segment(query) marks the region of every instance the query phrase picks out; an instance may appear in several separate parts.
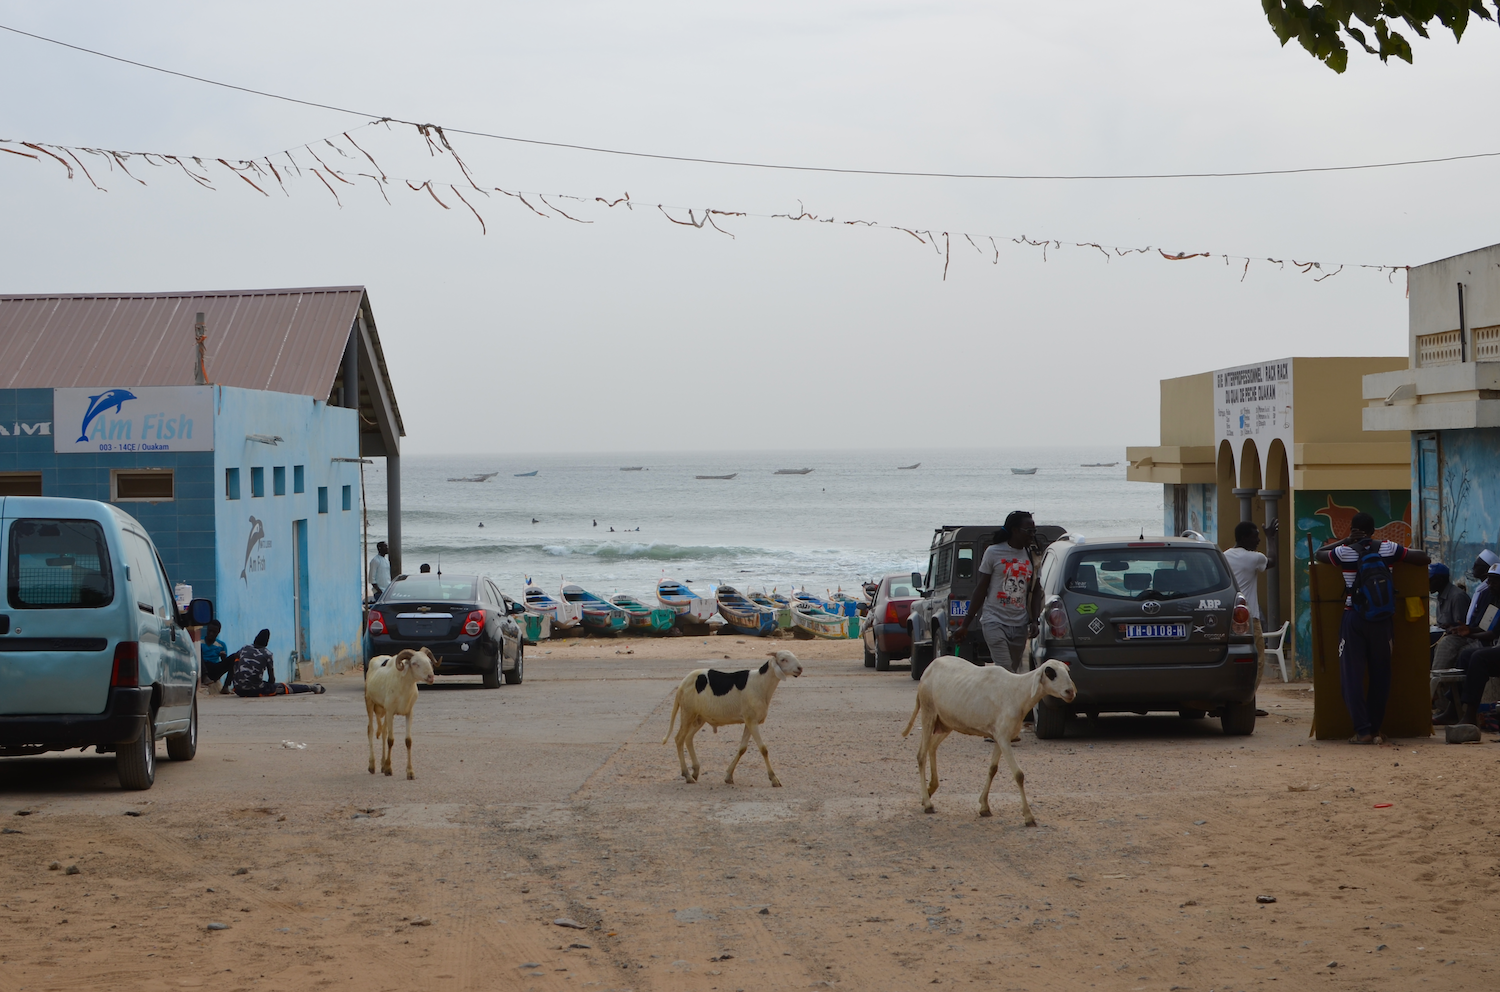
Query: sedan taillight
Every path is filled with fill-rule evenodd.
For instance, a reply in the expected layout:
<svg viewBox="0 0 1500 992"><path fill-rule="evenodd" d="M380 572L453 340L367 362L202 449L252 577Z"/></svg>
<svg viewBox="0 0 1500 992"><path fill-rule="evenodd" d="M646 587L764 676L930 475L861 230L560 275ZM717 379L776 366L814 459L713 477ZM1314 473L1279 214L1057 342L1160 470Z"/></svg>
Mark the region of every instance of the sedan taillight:
<svg viewBox="0 0 1500 992"><path fill-rule="evenodd" d="M1061 602L1054 602L1046 609L1046 617L1050 634L1054 637L1062 638L1068 636L1069 632L1066 610Z"/></svg>
<svg viewBox="0 0 1500 992"><path fill-rule="evenodd" d="M890 624L899 624L900 620L896 604L892 602L887 605L885 621Z"/></svg>
<svg viewBox="0 0 1500 992"><path fill-rule="evenodd" d="M368 627L368 632L372 635L382 635L386 633L386 627L384 617L380 612L372 610L369 614Z"/></svg>
<svg viewBox="0 0 1500 992"><path fill-rule="evenodd" d="M485 615L484 610L478 610L469 613L463 627L464 633L470 636L477 636L482 630L484 625Z"/></svg>
<svg viewBox="0 0 1500 992"><path fill-rule="evenodd" d="M1231 632L1239 636L1251 633L1251 618L1244 594L1237 594L1235 604L1232 613Z"/></svg>

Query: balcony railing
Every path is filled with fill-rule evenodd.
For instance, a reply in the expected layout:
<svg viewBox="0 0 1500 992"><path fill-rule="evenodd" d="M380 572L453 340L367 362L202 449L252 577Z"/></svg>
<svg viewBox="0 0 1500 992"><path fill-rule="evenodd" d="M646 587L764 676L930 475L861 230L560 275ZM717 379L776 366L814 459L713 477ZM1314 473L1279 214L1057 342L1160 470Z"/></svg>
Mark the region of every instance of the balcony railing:
<svg viewBox="0 0 1500 992"><path fill-rule="evenodd" d="M1500 361L1500 325L1471 329L1473 347L1473 356L1475 361Z"/></svg>
<svg viewBox="0 0 1500 992"><path fill-rule="evenodd" d="M1429 367L1461 363L1462 357L1461 340L1459 329L1417 336L1417 367ZM1484 330L1497 332L1490 347L1496 348L1496 356L1500 358L1500 328L1485 328Z"/></svg>

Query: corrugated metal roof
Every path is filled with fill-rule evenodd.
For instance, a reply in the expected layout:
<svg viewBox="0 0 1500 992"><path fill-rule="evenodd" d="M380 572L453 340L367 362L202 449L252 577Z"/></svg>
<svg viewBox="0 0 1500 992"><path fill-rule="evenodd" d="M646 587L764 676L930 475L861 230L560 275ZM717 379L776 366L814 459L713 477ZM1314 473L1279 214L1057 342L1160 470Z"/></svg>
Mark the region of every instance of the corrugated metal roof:
<svg viewBox="0 0 1500 992"><path fill-rule="evenodd" d="M376 366L380 371L398 435L404 433L364 286L217 292L0 295L0 388L193 385L196 360L194 325L197 312L206 314L206 363L210 381L223 385L304 395L325 401L339 376L345 345L362 308Z"/></svg>

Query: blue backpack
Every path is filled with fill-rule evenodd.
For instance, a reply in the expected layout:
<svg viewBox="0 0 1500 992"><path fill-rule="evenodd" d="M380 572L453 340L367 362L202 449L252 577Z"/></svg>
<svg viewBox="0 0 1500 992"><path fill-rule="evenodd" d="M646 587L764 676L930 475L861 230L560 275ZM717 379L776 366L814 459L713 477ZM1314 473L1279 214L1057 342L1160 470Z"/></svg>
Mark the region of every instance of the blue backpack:
<svg viewBox="0 0 1500 992"><path fill-rule="evenodd" d="M1352 591L1352 603L1361 619L1372 622L1393 619L1395 612L1395 595L1391 570L1380 554L1380 544L1368 539L1350 544L1360 553Z"/></svg>

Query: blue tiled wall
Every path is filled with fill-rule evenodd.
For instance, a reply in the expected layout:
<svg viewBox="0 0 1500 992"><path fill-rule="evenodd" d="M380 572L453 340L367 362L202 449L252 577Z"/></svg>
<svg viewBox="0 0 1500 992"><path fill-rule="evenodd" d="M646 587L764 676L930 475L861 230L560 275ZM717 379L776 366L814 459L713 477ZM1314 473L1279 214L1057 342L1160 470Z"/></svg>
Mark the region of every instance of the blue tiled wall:
<svg viewBox="0 0 1500 992"><path fill-rule="evenodd" d="M43 495L109 501L111 469L166 468L174 470L175 500L161 503L127 502L115 504L141 522L159 549L172 581L191 584L195 596L216 599L214 452L88 454L55 454L51 435L17 433L17 425L53 421L53 394L51 389L0 390L0 425L12 436L0 436L0 472L42 472Z"/></svg>

